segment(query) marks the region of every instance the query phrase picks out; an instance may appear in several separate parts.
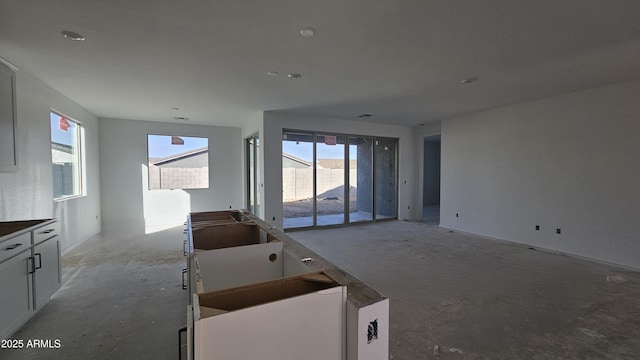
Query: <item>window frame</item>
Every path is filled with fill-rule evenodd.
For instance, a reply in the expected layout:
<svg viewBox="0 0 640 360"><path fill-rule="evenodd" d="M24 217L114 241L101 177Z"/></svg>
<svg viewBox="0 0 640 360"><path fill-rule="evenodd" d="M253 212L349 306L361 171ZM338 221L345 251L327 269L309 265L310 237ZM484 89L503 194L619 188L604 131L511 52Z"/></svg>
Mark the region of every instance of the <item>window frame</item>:
<svg viewBox="0 0 640 360"><path fill-rule="evenodd" d="M55 202L59 202L83 197L87 195L86 188L86 173L85 150L85 145L84 140L85 134L85 130L82 122L78 120L52 108L50 111L50 132L51 130L51 115L57 116L75 124L75 132L77 152L74 155L76 163L78 164L78 170L73 172L74 187L74 193L70 195L63 195L56 198L55 191L55 179L52 169L53 201ZM50 133L51 145L51 164L54 165L53 152L53 133ZM75 189L76 188L75 184L77 181L77 192Z"/></svg>

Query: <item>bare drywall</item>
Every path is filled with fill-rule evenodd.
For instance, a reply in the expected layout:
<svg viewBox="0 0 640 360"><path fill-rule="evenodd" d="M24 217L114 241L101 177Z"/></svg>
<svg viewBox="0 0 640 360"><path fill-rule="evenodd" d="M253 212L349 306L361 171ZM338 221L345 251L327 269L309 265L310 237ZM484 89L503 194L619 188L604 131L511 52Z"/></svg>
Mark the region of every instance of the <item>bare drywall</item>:
<svg viewBox="0 0 640 360"><path fill-rule="evenodd" d="M16 71L18 171L10 173L0 173L0 221L46 218L57 218L61 223L61 248L63 253L100 232L100 194L98 140L98 126L96 117L39 80L22 71ZM53 202L53 184L51 142L49 115L51 108L82 123L85 129L86 167L86 196L60 201Z"/></svg>
<svg viewBox="0 0 640 360"><path fill-rule="evenodd" d="M442 181L441 226L559 251L640 269L640 223L637 219L640 212L640 100L640 81L632 81L501 108L442 121Z"/></svg>
<svg viewBox="0 0 640 360"><path fill-rule="evenodd" d="M108 232L125 231L132 234L179 225L185 222L188 211L205 211L243 208L242 197L242 163L241 130L237 128L205 126L129 120L107 119L99 119L101 164L103 229ZM188 190L148 190L147 177L147 134L208 137L209 141L209 188Z"/></svg>
<svg viewBox="0 0 640 360"><path fill-rule="evenodd" d="M418 177L416 169L415 144L415 137L411 127L375 124L334 118L275 112L264 112L263 143L264 163L269 165L264 168L265 221L281 229L283 224L282 213L282 129L306 130L359 135L399 138L398 219L418 219L421 215L421 209L419 199L415 195L416 186L415 181Z"/></svg>

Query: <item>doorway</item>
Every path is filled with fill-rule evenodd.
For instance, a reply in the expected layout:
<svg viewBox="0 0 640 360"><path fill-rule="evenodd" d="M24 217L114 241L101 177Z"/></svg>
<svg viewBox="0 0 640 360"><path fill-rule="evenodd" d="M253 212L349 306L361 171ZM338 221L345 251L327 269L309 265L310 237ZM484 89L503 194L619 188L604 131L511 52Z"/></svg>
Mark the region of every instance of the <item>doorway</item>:
<svg viewBox="0 0 640 360"><path fill-rule="evenodd" d="M424 156L423 179L423 203L422 220L431 223L439 224L440 212L440 207L441 155L441 135L429 136L424 138Z"/></svg>
<svg viewBox="0 0 640 360"><path fill-rule="evenodd" d="M397 218L397 166L398 140L352 135L286 130L283 134L282 144L283 218L283 228L289 229L348 224L358 222Z"/></svg>
<svg viewBox="0 0 640 360"><path fill-rule="evenodd" d="M247 180L246 178L247 190L246 196L247 202L247 210L255 216L260 217L260 193L261 195L260 172L259 160L260 154L260 140L257 134L246 139L246 161L247 167L246 172Z"/></svg>

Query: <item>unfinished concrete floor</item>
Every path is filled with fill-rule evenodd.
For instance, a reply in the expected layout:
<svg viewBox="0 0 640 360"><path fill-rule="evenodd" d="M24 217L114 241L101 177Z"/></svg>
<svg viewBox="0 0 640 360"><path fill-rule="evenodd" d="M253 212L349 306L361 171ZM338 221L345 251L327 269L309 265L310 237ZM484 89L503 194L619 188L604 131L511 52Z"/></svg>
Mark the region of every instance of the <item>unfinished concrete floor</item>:
<svg viewBox="0 0 640 360"><path fill-rule="evenodd" d="M294 232L288 234L309 248L390 298L390 355L394 360L407 359L640 359L640 273L572 257L531 250L526 247L448 231L428 223L393 221L351 227Z"/></svg>
<svg viewBox="0 0 640 360"><path fill-rule="evenodd" d="M40 349L0 350L0 360L32 359L98 360L107 359L178 359L178 329L186 324L186 293L181 286L181 268L185 266L185 259L182 253L183 226L153 234L131 237L99 235L87 241L63 257L63 285L44 308L10 338L15 339L59 339L62 346L58 349Z"/></svg>
<svg viewBox="0 0 640 360"><path fill-rule="evenodd" d="M391 299L390 353L394 360L412 359L640 359L640 273L575 258L530 250L523 247L447 231L428 223L391 221L350 227L297 232L289 234L335 264L366 282ZM134 237L99 235L63 257L65 284L44 308L11 338L18 339L61 339L61 349L0 350L0 359L178 359L177 329L185 324L186 295L181 288L182 248L182 226L153 234ZM438 356L433 354L437 344Z"/></svg>

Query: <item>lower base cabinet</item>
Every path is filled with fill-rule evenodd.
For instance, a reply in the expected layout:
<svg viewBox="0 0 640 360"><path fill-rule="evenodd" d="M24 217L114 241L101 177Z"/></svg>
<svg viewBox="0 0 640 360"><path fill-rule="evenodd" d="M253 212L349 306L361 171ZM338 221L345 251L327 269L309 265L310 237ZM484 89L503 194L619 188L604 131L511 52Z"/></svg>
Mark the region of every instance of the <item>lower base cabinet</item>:
<svg viewBox="0 0 640 360"><path fill-rule="evenodd" d="M7 339L11 332L19 327L31 317L34 311L32 289L32 278L29 273L30 269L31 251L24 251L18 255L0 264L0 283L4 289L11 291L3 291L0 297L0 322L1 326L0 339Z"/></svg>
<svg viewBox="0 0 640 360"><path fill-rule="evenodd" d="M186 345L179 341L180 351L186 348L186 359L247 360L269 359L288 360L389 360L389 299L343 271L263 221L246 212L229 223L219 224L219 218L227 213L206 212L190 214L185 232L184 253L187 258L187 268L183 270L183 288L188 291L187 326L180 329L179 334L186 332Z"/></svg>
<svg viewBox="0 0 640 360"><path fill-rule="evenodd" d="M0 294L0 339L8 339L12 334L49 301L50 297L61 287L60 248L60 238L59 223L54 220L31 220L4 223L0 223L0 286L3 290Z"/></svg>
<svg viewBox="0 0 640 360"><path fill-rule="evenodd" d="M344 345L345 335L345 309L347 293L346 286L341 286L326 275L319 273L312 273L229 289L194 295L194 330L195 360L213 359L226 360L238 359L249 360L276 359L281 360L336 360L345 359Z"/></svg>
<svg viewBox="0 0 640 360"><path fill-rule="evenodd" d="M34 281L34 294L35 302L34 307L37 308L41 307L47 303L51 297L61 285L60 260L60 245L59 236L56 236L37 245L33 249L35 266L36 270L33 275Z"/></svg>

